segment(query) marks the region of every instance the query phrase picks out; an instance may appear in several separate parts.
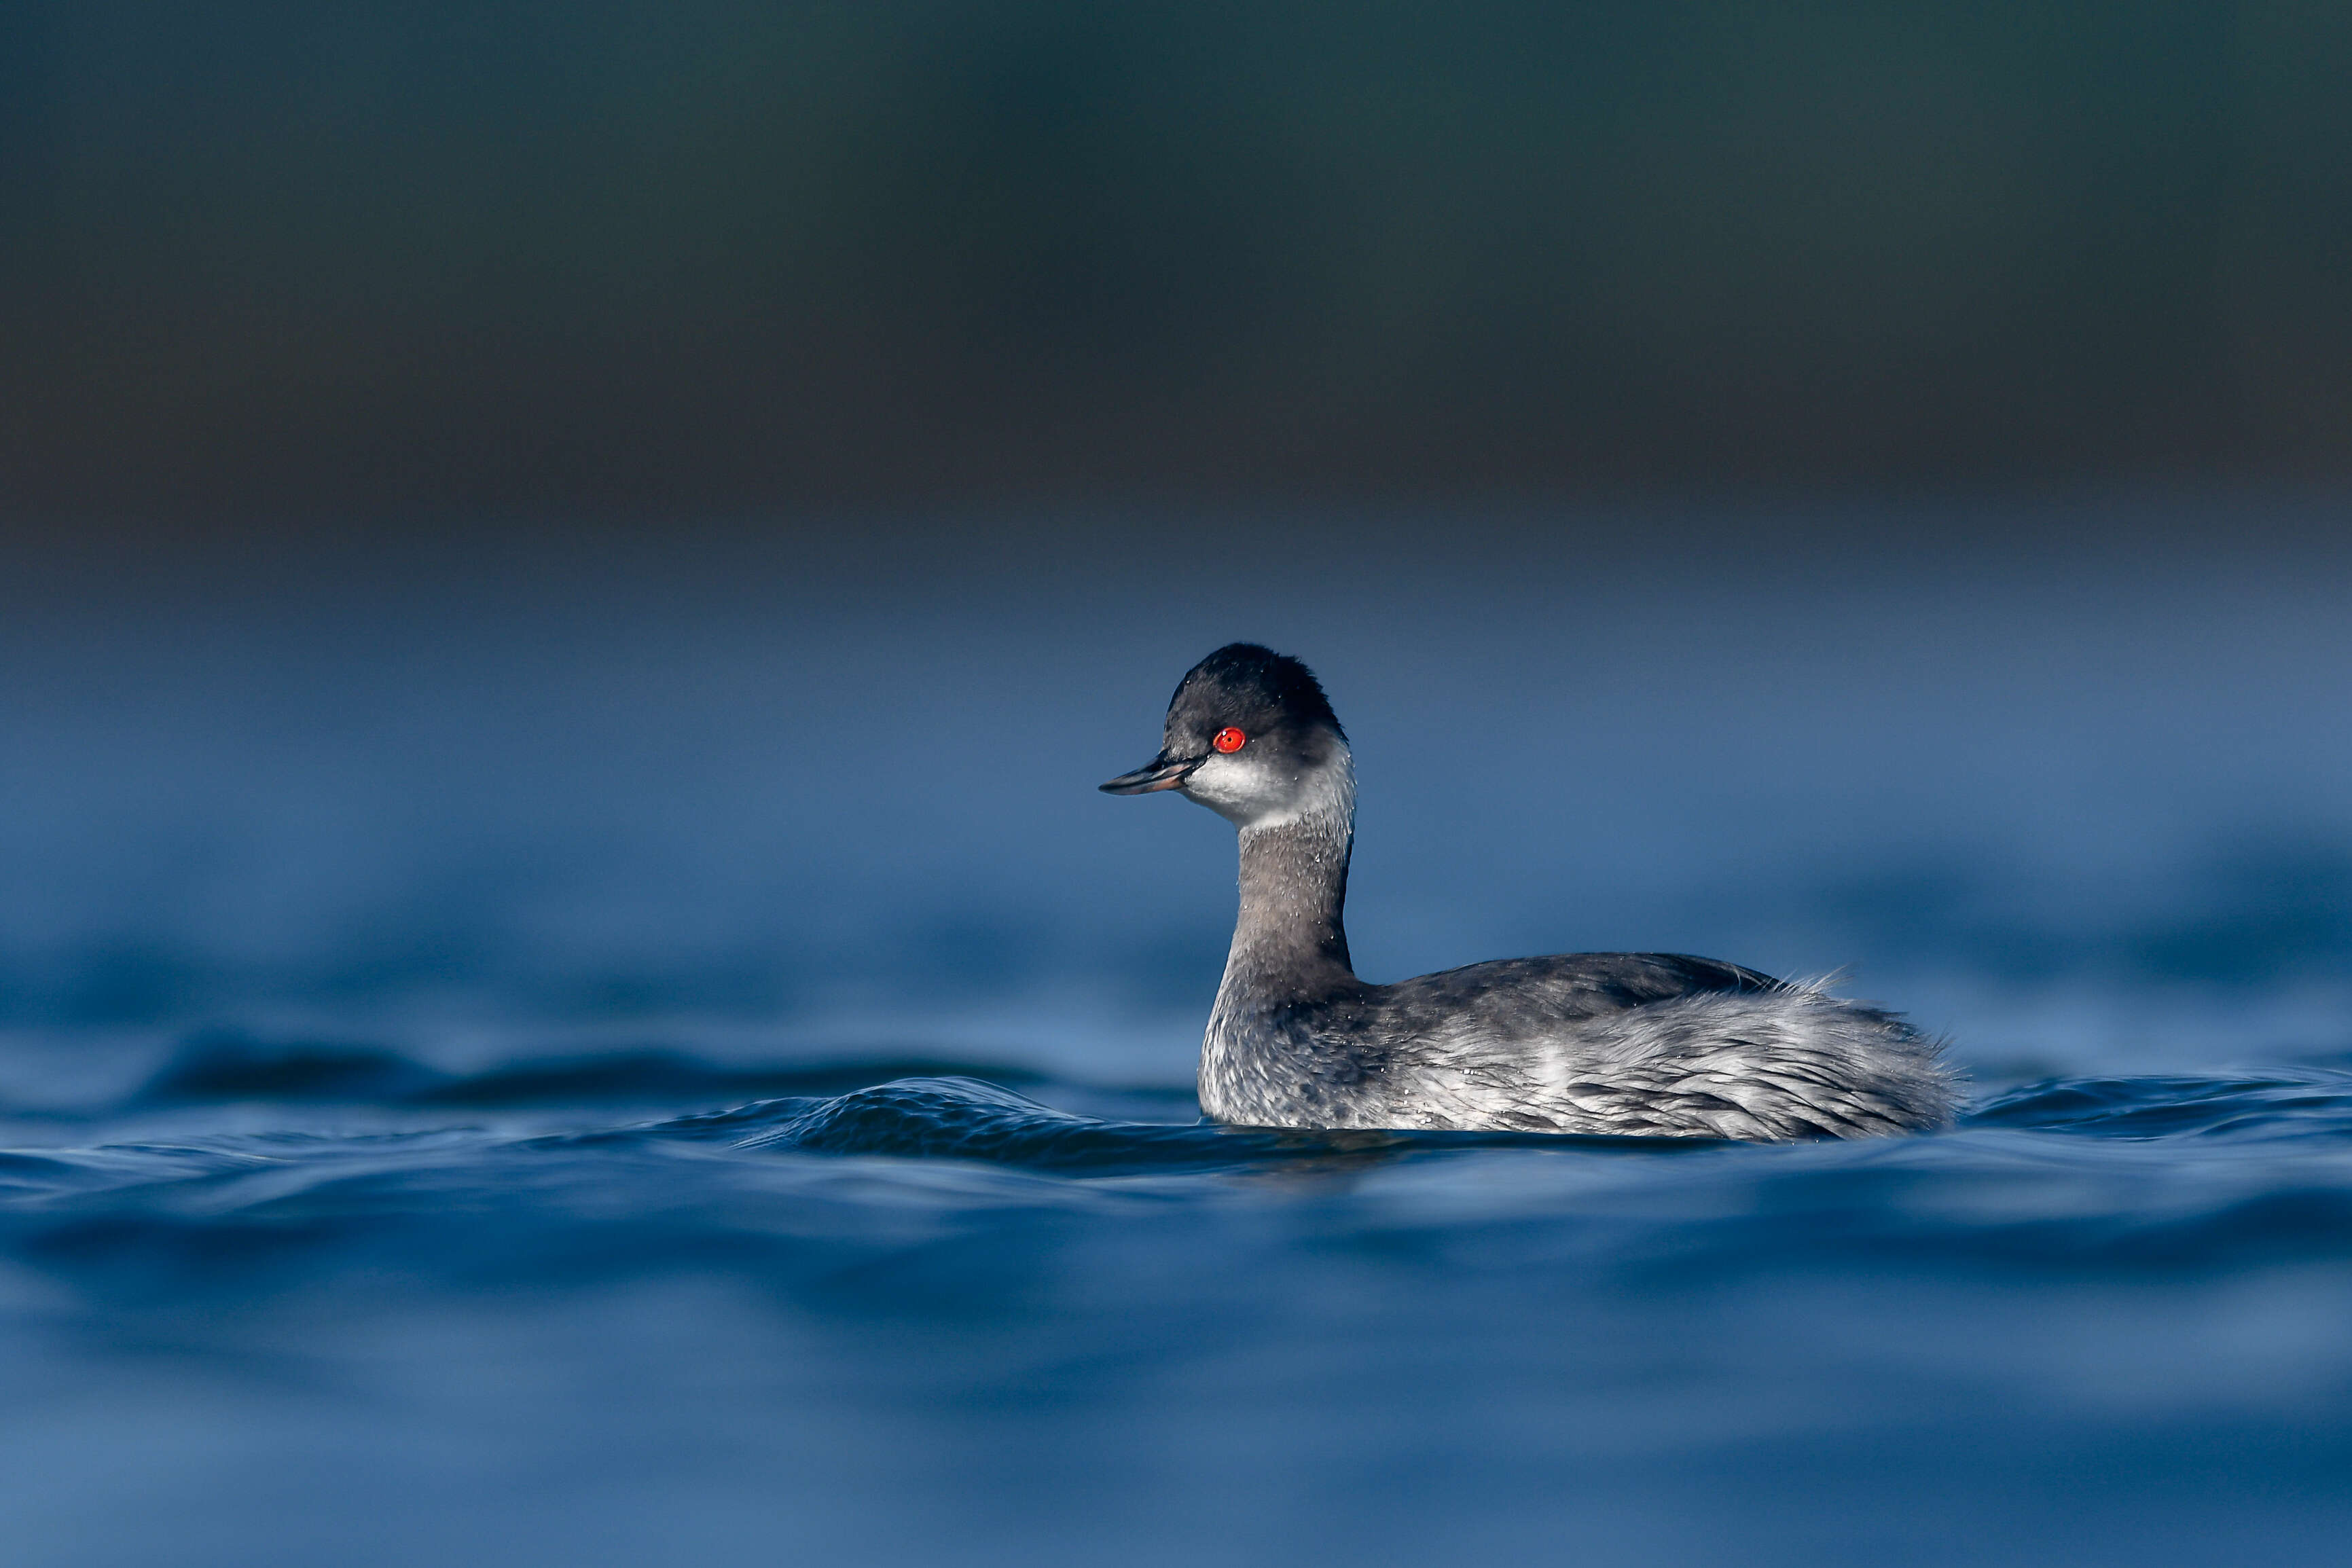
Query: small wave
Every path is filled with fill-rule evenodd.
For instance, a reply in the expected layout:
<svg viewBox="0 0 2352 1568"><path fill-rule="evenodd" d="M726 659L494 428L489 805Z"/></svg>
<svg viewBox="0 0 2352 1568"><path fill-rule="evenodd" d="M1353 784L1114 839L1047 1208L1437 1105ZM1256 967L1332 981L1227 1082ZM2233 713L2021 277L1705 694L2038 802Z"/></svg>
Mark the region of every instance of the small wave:
<svg viewBox="0 0 2352 1568"><path fill-rule="evenodd" d="M530 1139L534 1147L681 1139L725 1143L736 1148L828 1155L970 1160L1076 1175L1197 1172L1265 1160L1329 1154L1350 1139L1389 1142L1403 1134L1347 1134L1229 1128L1212 1123L1155 1124L1107 1121L1053 1108L997 1084L959 1075L908 1077L827 1097L787 1096L668 1119L646 1126Z"/></svg>
<svg viewBox="0 0 2352 1568"><path fill-rule="evenodd" d="M2332 1139L2352 1136L2352 1071L2305 1067L2230 1077L2163 1076L2050 1079L2017 1087L1969 1111L1962 1125L2012 1128L2120 1139L2199 1137Z"/></svg>
<svg viewBox="0 0 2352 1568"><path fill-rule="evenodd" d="M908 1078L814 1102L798 1102L771 1124L734 1140L741 1148L788 1148L814 1153L970 1159L1069 1172L1202 1169L1328 1148L1318 1137L1224 1127L1213 1124L1162 1124L1104 1121L1059 1111L992 1083L959 1076Z"/></svg>

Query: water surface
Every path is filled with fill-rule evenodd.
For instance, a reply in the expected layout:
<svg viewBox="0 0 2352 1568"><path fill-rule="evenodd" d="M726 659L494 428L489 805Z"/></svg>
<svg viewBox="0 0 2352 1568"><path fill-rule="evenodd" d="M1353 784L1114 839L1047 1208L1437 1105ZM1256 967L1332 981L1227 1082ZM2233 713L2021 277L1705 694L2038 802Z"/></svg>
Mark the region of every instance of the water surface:
<svg viewBox="0 0 2352 1568"><path fill-rule="evenodd" d="M1298 1562L2334 1563L2352 1532L2352 760L2339 723L2352 658L2341 568L2222 551L2186 568L2038 549L1987 559L1769 560L1735 549L1447 538L1434 554L1246 531L1252 573L1221 577L1215 554L948 545L918 573L696 544L703 562L400 563L57 596L10 584L0 715L0 1531L26 1564ZM1273 640L1320 666L1355 742L1365 793L1350 936L1378 979L1511 953L1620 947L1706 952L1789 974L1853 966L1851 987L1951 1036L1973 1097L1958 1127L1923 1138L1786 1147L1460 1135L1276 1134L1201 1126L1189 1073L1232 909L1230 831L1179 802L1105 800L1090 786L1150 753L1167 690L1192 658L1235 634Z"/></svg>

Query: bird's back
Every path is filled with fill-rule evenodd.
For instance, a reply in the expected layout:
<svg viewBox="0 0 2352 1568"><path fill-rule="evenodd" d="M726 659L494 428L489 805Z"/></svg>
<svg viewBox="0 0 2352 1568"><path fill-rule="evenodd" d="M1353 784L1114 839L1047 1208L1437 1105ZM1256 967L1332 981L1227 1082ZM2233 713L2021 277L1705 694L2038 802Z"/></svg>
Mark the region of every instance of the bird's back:
<svg viewBox="0 0 2352 1568"><path fill-rule="evenodd" d="M1687 955L1646 953L1586 953L1488 961L1426 975L1379 988L1400 1019L1423 1018L1432 1023L1468 1012L1488 1016L1497 1024L1523 1019L1529 1027L1597 1017L1635 1007L1701 994L1768 992L1783 988L1782 981L1727 962Z"/></svg>

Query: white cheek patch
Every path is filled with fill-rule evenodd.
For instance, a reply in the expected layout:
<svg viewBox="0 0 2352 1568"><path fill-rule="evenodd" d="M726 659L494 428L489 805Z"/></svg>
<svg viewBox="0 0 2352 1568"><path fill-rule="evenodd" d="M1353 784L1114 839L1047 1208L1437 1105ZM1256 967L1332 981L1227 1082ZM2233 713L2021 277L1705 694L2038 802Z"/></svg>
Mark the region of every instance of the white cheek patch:
<svg viewBox="0 0 2352 1568"><path fill-rule="evenodd" d="M1279 800L1279 780L1270 778L1263 767L1235 757L1212 755L1186 781L1183 791L1192 799L1238 821L1255 820L1261 811L1274 807Z"/></svg>
<svg viewBox="0 0 2352 1568"><path fill-rule="evenodd" d="M1340 826L1353 822L1354 784L1351 756L1344 745L1335 745L1329 758L1320 766L1298 773L1258 763L1248 768L1236 767L1223 770L1213 786L1217 793L1196 790L1196 796L1247 830L1275 829L1307 820ZM1201 771L1207 774L1214 766L1213 761Z"/></svg>

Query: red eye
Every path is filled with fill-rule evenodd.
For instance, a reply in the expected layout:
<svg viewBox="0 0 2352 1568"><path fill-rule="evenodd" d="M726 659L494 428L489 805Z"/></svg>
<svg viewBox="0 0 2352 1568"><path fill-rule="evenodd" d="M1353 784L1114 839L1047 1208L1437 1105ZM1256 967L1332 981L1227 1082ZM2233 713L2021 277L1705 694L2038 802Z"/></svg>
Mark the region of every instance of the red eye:
<svg viewBox="0 0 2352 1568"><path fill-rule="evenodd" d="M1239 727L1228 727L1220 730L1213 739L1213 746L1218 752L1229 754L1238 751L1246 742L1247 737Z"/></svg>

